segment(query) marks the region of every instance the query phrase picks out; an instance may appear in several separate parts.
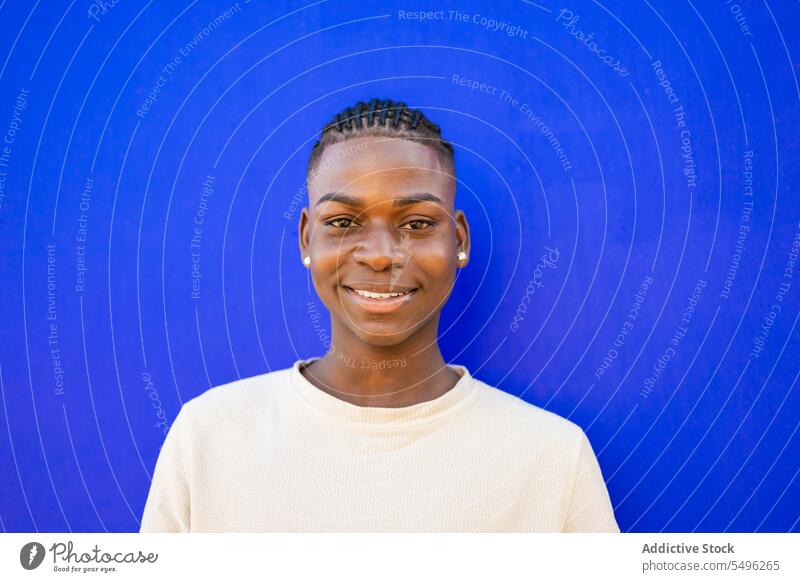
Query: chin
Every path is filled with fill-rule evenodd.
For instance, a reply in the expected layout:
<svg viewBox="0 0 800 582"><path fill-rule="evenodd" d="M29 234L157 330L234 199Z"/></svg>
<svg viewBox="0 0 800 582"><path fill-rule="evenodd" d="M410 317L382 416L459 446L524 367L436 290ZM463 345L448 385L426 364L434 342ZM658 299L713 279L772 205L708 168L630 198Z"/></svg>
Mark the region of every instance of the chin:
<svg viewBox="0 0 800 582"><path fill-rule="evenodd" d="M366 344L382 347L390 347L400 344L413 334L414 329L397 330L390 327L376 326L367 324L356 328L351 327L351 331Z"/></svg>

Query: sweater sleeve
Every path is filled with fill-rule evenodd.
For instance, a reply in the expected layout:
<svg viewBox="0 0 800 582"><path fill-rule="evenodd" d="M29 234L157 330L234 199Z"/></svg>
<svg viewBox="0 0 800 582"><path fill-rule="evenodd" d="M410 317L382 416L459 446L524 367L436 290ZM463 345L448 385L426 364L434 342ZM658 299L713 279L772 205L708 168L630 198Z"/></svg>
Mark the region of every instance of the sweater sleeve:
<svg viewBox="0 0 800 582"><path fill-rule="evenodd" d="M184 405L175 419L163 443L156 463L148 496L143 513L139 533L157 533L186 532L190 531L190 490L186 441L186 406Z"/></svg>
<svg viewBox="0 0 800 582"><path fill-rule="evenodd" d="M586 433L581 430L577 463L574 482L563 531L568 532L608 532L619 533L620 531L614 516L613 509L600 467Z"/></svg>

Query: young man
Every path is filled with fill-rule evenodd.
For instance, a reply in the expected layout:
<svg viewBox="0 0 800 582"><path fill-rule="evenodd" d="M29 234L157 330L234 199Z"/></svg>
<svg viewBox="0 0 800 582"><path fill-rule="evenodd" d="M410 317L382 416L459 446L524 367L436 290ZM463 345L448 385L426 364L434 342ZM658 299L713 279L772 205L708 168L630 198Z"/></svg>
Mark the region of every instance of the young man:
<svg viewBox="0 0 800 582"><path fill-rule="evenodd" d="M470 249L469 227L464 212L454 209L456 186L453 150L434 123L405 104L374 99L345 110L326 126L312 152L308 170L309 206L303 209L299 223L301 261L310 270L316 292L331 314L331 348L324 356L296 361L292 367L213 388L183 405L161 449L140 531L417 532L619 532L603 478L588 438L577 425L474 378L464 366L445 364L438 343L439 314L453 287L456 270L467 265Z"/></svg>

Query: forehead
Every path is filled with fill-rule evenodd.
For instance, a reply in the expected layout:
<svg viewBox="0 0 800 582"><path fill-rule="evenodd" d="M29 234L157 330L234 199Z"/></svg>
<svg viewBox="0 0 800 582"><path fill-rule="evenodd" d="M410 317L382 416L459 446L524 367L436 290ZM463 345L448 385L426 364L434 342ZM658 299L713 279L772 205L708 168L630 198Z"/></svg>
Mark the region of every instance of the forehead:
<svg viewBox="0 0 800 582"><path fill-rule="evenodd" d="M385 195L400 194L406 191L434 191L441 196L450 199L454 193L455 181L447 167L443 166L435 150L425 144L401 138L367 137L351 139L327 146L322 153L313 175L309 177L309 201L312 206L317 198L330 192L370 193L374 195Z"/></svg>

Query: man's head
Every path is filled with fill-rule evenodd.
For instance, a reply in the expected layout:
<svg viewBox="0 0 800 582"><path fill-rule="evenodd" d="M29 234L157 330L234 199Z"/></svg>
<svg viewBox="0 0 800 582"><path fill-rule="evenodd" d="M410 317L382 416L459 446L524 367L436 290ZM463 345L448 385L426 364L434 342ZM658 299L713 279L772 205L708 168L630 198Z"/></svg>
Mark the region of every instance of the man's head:
<svg viewBox="0 0 800 582"><path fill-rule="evenodd" d="M456 268L466 266L469 249L469 228L463 212L454 208L456 187L452 146L441 138L440 130L419 111L409 109L402 103L373 99L369 104L361 102L339 114L324 129L310 156L308 172L309 207L302 210L299 224L301 257L308 261L316 291L333 316L364 342L388 347L400 343L426 325L437 324L439 312L452 291Z"/></svg>

